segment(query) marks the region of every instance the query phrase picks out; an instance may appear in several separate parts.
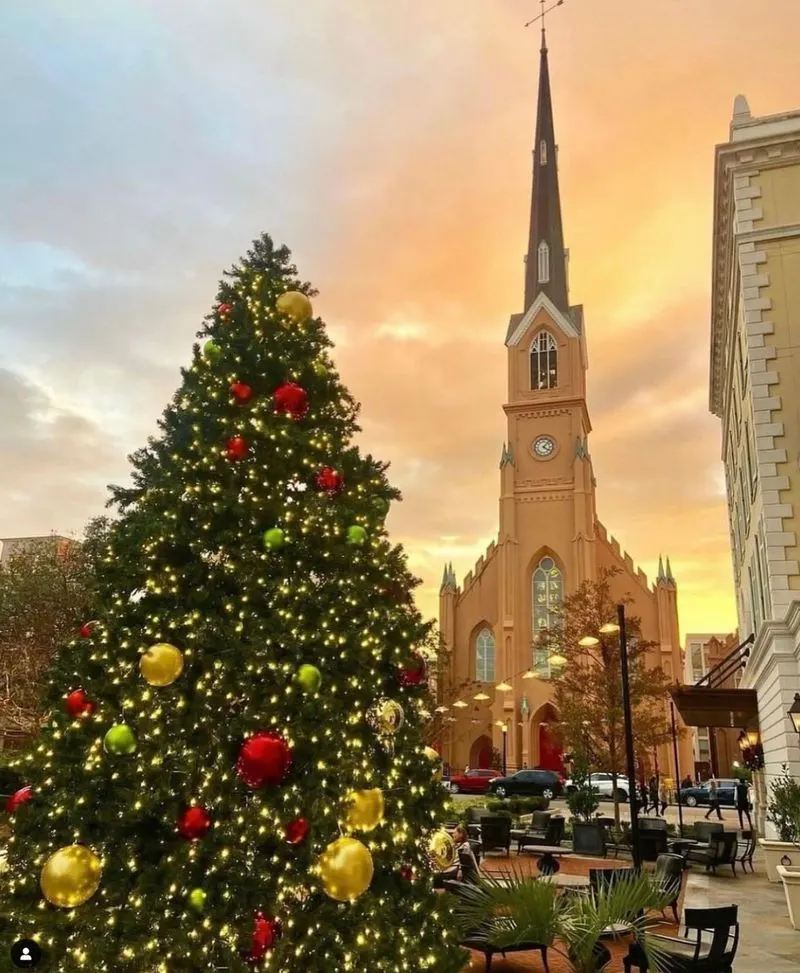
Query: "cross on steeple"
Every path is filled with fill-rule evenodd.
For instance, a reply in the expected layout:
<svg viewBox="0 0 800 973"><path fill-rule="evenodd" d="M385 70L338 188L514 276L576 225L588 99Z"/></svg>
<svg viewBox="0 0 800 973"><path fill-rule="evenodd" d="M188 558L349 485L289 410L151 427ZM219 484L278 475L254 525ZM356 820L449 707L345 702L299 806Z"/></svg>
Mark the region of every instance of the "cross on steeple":
<svg viewBox="0 0 800 973"><path fill-rule="evenodd" d="M563 4L566 0L558 0L547 7L548 0L539 0L543 11L527 23L525 27L542 20L542 35L537 113L533 158L533 184L528 248L526 262L524 311L528 309L540 293L544 293L561 312L568 313L567 272L558 181L556 148L547 51L544 21L546 14Z"/></svg>

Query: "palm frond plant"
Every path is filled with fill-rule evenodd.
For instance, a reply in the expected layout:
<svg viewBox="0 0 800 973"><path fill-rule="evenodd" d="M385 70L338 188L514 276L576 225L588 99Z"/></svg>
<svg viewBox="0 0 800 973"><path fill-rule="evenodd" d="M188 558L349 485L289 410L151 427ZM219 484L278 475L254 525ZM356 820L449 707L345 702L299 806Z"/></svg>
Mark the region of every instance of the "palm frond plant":
<svg viewBox="0 0 800 973"><path fill-rule="evenodd" d="M460 938L488 944L498 950L525 942L538 943L553 949L566 959L573 973L603 973L612 958L601 939L616 927L623 926L630 931L645 951L652 973L669 973L668 956L656 938L648 934L662 918L647 914L665 908L674 896L674 890L663 890L651 875L631 873L631 877L591 892L581 890L566 894L546 878L527 877L514 868L492 876L483 876L477 884L460 886L454 912Z"/></svg>

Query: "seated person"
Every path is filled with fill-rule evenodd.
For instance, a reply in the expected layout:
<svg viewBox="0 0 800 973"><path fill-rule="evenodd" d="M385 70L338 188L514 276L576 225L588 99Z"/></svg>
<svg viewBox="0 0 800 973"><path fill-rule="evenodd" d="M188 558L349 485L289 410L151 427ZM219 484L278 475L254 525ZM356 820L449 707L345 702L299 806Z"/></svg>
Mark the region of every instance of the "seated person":
<svg viewBox="0 0 800 973"><path fill-rule="evenodd" d="M479 877L480 869L468 836L467 829L462 825L458 825L452 834L456 850L456 858L457 878L461 881L473 881Z"/></svg>

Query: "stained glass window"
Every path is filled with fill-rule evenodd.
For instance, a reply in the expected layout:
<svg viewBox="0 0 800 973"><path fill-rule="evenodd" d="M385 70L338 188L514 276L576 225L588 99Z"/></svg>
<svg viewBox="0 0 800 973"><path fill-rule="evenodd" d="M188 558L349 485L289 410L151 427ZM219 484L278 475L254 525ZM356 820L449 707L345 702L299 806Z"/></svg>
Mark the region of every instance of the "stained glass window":
<svg viewBox="0 0 800 973"><path fill-rule="evenodd" d="M476 639L476 680L483 682L495 682L495 640L491 631L487 628L480 631Z"/></svg>
<svg viewBox="0 0 800 973"><path fill-rule="evenodd" d="M545 556L540 561L533 575L532 581L533 617L533 642L538 643L539 634L554 627L563 602L563 580L562 573L551 557ZM543 674L549 675L548 657L552 651L550 647L542 648L535 644L533 664L535 668Z"/></svg>

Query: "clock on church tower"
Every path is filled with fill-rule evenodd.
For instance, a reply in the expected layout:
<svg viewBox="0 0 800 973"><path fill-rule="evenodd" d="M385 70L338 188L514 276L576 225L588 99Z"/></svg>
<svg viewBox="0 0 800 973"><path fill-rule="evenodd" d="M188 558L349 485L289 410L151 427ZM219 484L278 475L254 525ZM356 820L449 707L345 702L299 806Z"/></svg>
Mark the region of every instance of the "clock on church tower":
<svg viewBox="0 0 800 973"><path fill-rule="evenodd" d="M543 435L536 438L532 445L532 449L535 456L540 459L548 459L553 455L556 449L556 442L550 435Z"/></svg>

